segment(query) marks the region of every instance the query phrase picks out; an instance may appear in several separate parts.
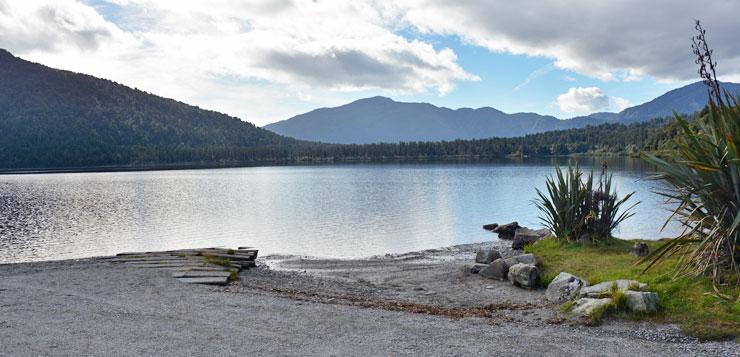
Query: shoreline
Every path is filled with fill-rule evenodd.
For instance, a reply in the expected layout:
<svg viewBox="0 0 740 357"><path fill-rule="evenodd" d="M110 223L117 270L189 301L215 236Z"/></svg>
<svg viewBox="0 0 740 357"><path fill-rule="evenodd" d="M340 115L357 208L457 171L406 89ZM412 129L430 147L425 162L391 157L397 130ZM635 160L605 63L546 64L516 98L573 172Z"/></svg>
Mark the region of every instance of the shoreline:
<svg viewBox="0 0 740 357"><path fill-rule="evenodd" d="M529 160L586 159L637 159L637 157L627 155L605 154L601 155L593 154L573 154L571 155L541 156L494 156L454 156L421 158L413 157L383 158L375 159L357 158L331 159L333 158L319 159L244 162L224 163L187 163L165 164L121 165L109 165L51 168L34 168L0 169L0 175L17 175L40 174L69 173L125 172L169 171L180 170L197 170L239 168L283 166L314 166L344 164L358 164L423 163L481 163L522 162Z"/></svg>
<svg viewBox="0 0 740 357"><path fill-rule="evenodd" d="M101 258L0 265L0 339L7 342L6 353L14 355L117 354L155 354L159 355L255 353L259 355L350 355L423 353L435 355L505 354L530 355L643 355L647 354L673 356L702 354L731 355L738 345L732 341L699 342L682 334L677 326L641 321L610 320L600 326L586 327L558 318L558 308L544 301L543 290L530 291L513 287L509 283L486 279L464 272L464 266L471 265L476 249L496 244L485 242L397 254L389 254L358 259L327 259L290 255L272 255L258 258L258 267L241 272L239 281L225 287L195 286L174 281L167 270L138 268L113 264ZM496 247L506 257L514 253L499 243Z"/></svg>

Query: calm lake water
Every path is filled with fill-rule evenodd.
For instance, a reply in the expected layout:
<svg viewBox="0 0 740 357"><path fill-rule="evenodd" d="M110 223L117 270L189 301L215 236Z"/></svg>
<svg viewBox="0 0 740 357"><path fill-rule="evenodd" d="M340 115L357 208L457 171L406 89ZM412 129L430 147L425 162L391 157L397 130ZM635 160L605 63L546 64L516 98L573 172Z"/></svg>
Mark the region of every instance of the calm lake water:
<svg viewBox="0 0 740 357"><path fill-rule="evenodd" d="M262 167L225 169L137 172L0 175L0 263L61 259L108 255L126 251L140 251L213 246L252 246L260 248L261 254L282 253L346 258L408 251L490 240L495 236L481 229L485 223L517 221L528 227L538 226L537 210L532 203L536 187L543 188L545 177L554 173L553 161L458 164L374 164ZM669 214L661 198L652 192L659 183L644 180L650 169L636 160L620 159L609 163L617 189L620 194L636 191L635 198L643 202L636 209L636 215L622 225L616 235L625 238L655 239L675 233L676 229L660 232L661 225ZM582 165L593 165L595 160L585 160Z"/></svg>

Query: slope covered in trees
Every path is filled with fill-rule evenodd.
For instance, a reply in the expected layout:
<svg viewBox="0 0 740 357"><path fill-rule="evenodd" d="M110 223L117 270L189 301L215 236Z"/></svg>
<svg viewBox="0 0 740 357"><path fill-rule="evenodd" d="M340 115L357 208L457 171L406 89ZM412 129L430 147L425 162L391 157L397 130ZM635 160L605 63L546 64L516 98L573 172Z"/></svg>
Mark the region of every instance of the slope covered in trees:
<svg viewBox="0 0 740 357"><path fill-rule="evenodd" d="M114 82L72 72L57 70L16 58L6 51L0 49L0 167L48 167L69 166L124 165L137 162L176 162L193 160L192 155L197 152L200 159L207 159L210 148L237 148L257 150L263 155L268 155L265 150L272 147L289 147L298 143L295 139L288 139L235 118L136 90Z"/></svg>

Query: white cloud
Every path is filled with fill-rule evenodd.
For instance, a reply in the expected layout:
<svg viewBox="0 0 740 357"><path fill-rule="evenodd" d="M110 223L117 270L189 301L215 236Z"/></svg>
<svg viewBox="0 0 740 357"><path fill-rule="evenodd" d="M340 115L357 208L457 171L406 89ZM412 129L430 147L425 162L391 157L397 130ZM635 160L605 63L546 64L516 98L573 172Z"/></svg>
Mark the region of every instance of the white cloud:
<svg viewBox="0 0 740 357"><path fill-rule="evenodd" d="M472 0L463 2L444 0L407 0L395 3L372 0L251 0L247 1L143 0L0 0L0 46L22 57L51 66L107 78L165 96L228 113L261 124L295 115L297 108L307 108L326 103L337 103L345 92L435 93L443 95L453 90L459 82L479 79L462 68L454 51L431 44L436 39L418 35L449 35L492 51L551 58L555 67L604 80L634 81L648 76L663 81L687 80L696 78L689 42L695 17L704 21L724 81L740 78L740 50L734 34L740 33L740 22L728 14L740 13L740 1L718 1L703 7L691 1L649 2L634 0L604 1L574 0L566 4L555 0ZM546 69L533 74L516 88L520 88L543 73ZM310 102L303 101L310 92Z"/></svg>
<svg viewBox="0 0 740 357"><path fill-rule="evenodd" d="M455 35L470 43L488 48L492 51L553 58L557 67L604 80L636 80L647 74L664 81L696 79L689 39L694 34L693 19L701 19L708 30L708 37L719 63L720 73L728 76L740 73L740 48L735 34L740 33L740 21L729 14L740 14L740 1L711 1L703 6L691 0L657 1L627 0L611 1L576 0L565 2L554 0L476 0L462 1L436 0L410 0L399 3L397 13L407 24L425 33Z"/></svg>
<svg viewBox="0 0 740 357"><path fill-rule="evenodd" d="M606 109L609 107L609 98L597 87L589 87L585 88L581 87L571 88L566 92L557 97L557 103L561 112L571 114L583 114L590 113Z"/></svg>
<svg viewBox="0 0 740 357"><path fill-rule="evenodd" d="M0 0L0 46L24 58L51 66L108 78L152 92L221 111L223 102L205 91L206 87L220 92L242 86L251 88L249 92L223 94L236 100L255 94L256 86L235 84L245 82L283 85L279 91L266 86L264 93L275 93L283 99L300 97L300 93L321 91L353 91L374 89L394 93L417 93L434 92L443 95L453 90L459 81L475 81L479 78L465 71L458 63L457 55L449 48L436 48L427 42L407 39L394 33L389 17L380 6L363 2L292 0L276 1L214 1L116 0L93 2L39 0L21 1ZM284 118L288 113L275 114L283 117L258 118L260 110L242 105L228 105L236 110L229 113L259 123Z"/></svg>
<svg viewBox="0 0 740 357"><path fill-rule="evenodd" d="M548 64L539 68L538 68L530 73L521 83L514 87L513 91L517 91L523 87L527 85L532 81L549 73L555 69L555 68L552 64Z"/></svg>
<svg viewBox="0 0 740 357"><path fill-rule="evenodd" d="M616 110L616 112L620 112L625 109L631 106L631 105L630 101L624 98L613 96L611 98L612 105Z"/></svg>

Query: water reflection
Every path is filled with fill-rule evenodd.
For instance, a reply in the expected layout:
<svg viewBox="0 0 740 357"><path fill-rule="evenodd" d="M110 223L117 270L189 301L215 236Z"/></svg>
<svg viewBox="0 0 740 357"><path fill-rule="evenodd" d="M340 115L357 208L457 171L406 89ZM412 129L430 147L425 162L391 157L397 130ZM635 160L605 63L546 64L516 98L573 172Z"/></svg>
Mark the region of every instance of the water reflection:
<svg viewBox="0 0 740 357"><path fill-rule="evenodd" d="M78 173L0 176L0 262L12 262L72 258L112 254L124 251L153 250L190 247L251 245L259 247L263 253L287 253L339 257L355 257L436 247L485 240L492 237L479 227L485 223L517 220L526 226L538 225L537 212L532 203L536 187L543 188L545 176L552 174L554 164L567 164L561 160L510 160L502 162L425 164L411 163L265 167L228 169L108 173ZM609 161L619 193L636 192L635 199L643 201L632 218L619 229L618 236L633 238L658 238L673 232L658 232L668 214L661 198L650 192L658 183L642 180L652 168L637 160L620 158ZM580 159L581 166L600 165L598 160Z"/></svg>

